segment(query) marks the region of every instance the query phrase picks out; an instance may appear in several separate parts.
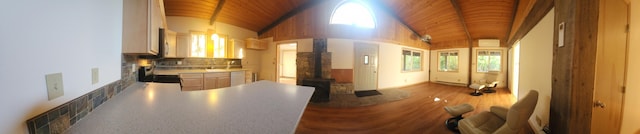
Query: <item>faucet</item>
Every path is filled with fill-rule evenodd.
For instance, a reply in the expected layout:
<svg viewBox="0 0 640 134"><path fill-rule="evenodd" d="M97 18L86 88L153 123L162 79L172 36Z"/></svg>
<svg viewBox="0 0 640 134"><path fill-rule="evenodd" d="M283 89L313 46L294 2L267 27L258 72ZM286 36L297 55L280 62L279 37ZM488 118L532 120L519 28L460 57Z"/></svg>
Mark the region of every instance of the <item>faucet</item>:
<svg viewBox="0 0 640 134"><path fill-rule="evenodd" d="M226 69L230 69L231 66L229 66L235 62L236 61L229 61L228 63L227 61L227 65Z"/></svg>

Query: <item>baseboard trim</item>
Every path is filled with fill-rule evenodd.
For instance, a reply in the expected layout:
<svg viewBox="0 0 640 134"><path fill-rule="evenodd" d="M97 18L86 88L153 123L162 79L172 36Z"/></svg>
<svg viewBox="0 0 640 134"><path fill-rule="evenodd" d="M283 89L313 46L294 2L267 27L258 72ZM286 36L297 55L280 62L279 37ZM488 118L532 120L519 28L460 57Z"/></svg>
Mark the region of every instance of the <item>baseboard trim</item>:
<svg viewBox="0 0 640 134"><path fill-rule="evenodd" d="M430 83L430 81L422 81L424 82L420 82L412 84L400 86L393 87L381 88L377 90L393 89L404 88L418 85L426 83Z"/></svg>

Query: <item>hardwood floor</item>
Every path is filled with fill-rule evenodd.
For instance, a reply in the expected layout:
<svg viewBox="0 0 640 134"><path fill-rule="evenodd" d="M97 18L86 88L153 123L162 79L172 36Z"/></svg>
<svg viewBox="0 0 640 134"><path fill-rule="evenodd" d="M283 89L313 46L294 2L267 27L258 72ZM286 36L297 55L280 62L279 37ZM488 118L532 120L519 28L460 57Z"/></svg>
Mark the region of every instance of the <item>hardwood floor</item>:
<svg viewBox="0 0 640 134"><path fill-rule="evenodd" d="M444 106L456 105L464 103L468 103L475 106L475 111L463 115L466 117L484 111L488 111L490 106L503 106L508 107L515 102L515 99L507 89L497 89L497 93L491 93L480 96L470 96L471 89L465 87L453 86L431 83L424 83L416 85L402 88L399 89L411 92L411 96L407 99L378 105L350 108L336 108L308 105L297 128L296 133L306 134L307 133L412 133L429 133L433 134L452 133L444 125L445 120L451 117L444 109ZM441 101L433 101L437 97Z"/></svg>

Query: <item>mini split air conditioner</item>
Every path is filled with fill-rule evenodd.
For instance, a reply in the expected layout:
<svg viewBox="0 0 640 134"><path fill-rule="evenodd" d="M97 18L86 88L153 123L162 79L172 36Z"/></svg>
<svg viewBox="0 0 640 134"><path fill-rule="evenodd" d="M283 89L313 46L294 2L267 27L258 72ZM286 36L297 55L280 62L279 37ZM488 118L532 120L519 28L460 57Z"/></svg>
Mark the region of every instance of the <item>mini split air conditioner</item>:
<svg viewBox="0 0 640 134"><path fill-rule="evenodd" d="M479 39L478 42L479 42L478 46L481 47L499 47L500 45L500 40L498 39Z"/></svg>

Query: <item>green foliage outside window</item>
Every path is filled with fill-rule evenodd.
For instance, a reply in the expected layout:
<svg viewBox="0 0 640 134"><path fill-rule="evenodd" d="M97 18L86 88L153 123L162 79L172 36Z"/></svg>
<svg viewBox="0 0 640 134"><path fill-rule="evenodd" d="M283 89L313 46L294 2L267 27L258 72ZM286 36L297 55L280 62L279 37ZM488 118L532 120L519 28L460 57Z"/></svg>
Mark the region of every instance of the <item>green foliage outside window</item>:
<svg viewBox="0 0 640 134"><path fill-rule="evenodd" d="M403 65L402 70L405 71L421 71L422 67L422 53L421 51L413 50L404 50L402 51Z"/></svg>
<svg viewBox="0 0 640 134"><path fill-rule="evenodd" d="M478 50L477 61L477 72L485 72L496 71L500 71L501 67L501 51L499 50L480 50L479 52Z"/></svg>
<svg viewBox="0 0 640 134"><path fill-rule="evenodd" d="M458 52L456 51L452 51L448 52L439 52L439 66L438 70L441 71L458 71Z"/></svg>

